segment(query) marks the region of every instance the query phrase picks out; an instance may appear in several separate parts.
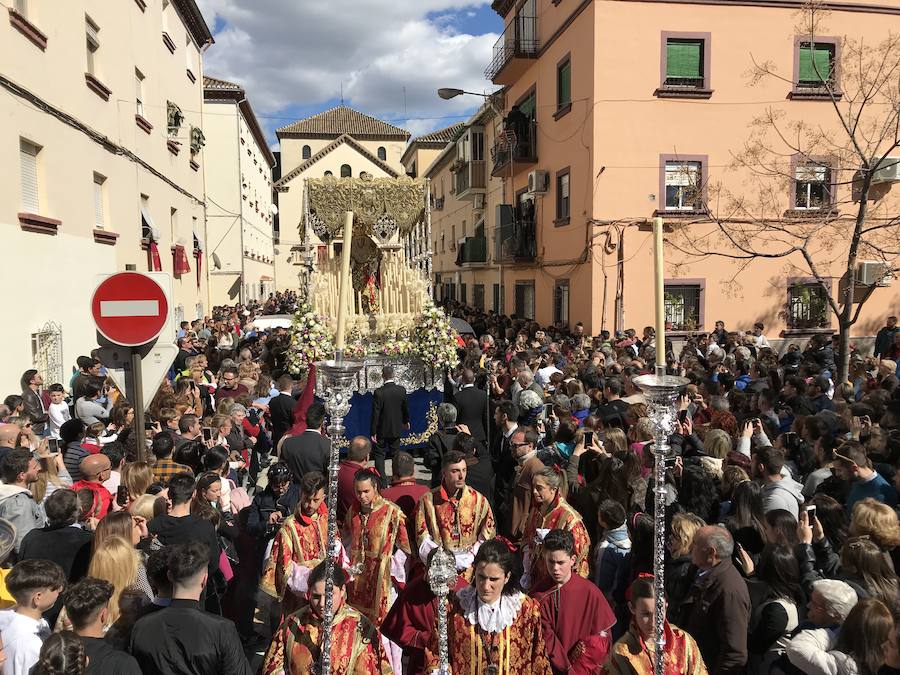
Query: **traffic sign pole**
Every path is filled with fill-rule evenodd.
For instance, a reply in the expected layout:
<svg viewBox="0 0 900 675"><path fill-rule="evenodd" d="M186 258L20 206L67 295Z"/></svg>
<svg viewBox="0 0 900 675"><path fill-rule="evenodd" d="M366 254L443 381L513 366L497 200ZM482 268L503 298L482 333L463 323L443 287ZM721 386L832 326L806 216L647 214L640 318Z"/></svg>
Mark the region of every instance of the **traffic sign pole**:
<svg viewBox="0 0 900 675"><path fill-rule="evenodd" d="M134 400L132 401L134 413L134 425L137 443L138 452L138 456L142 461L147 461L146 435L145 428L145 417L143 397L142 366L142 357L140 351L132 347L130 351L132 389Z"/></svg>

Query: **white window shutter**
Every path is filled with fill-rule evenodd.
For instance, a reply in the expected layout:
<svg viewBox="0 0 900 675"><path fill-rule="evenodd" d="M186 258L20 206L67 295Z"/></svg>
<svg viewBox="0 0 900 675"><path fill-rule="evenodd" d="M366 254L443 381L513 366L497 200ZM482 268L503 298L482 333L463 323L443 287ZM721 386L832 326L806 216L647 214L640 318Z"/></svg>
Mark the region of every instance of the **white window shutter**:
<svg viewBox="0 0 900 675"><path fill-rule="evenodd" d="M39 201L37 160L38 148L32 144L22 140L20 144L21 193L23 212L39 214Z"/></svg>
<svg viewBox="0 0 900 675"><path fill-rule="evenodd" d="M96 226L101 228L105 225L103 198L103 180L100 178L95 176L94 181L94 196L95 222Z"/></svg>

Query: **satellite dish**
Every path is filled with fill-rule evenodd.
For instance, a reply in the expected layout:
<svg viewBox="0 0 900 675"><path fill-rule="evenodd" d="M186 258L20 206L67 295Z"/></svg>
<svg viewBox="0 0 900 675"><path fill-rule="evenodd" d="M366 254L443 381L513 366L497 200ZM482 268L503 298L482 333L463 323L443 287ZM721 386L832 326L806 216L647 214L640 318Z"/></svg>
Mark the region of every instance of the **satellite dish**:
<svg viewBox="0 0 900 675"><path fill-rule="evenodd" d="M214 252L211 255L213 263L215 269L221 269L222 267L221 261L218 255Z"/></svg>

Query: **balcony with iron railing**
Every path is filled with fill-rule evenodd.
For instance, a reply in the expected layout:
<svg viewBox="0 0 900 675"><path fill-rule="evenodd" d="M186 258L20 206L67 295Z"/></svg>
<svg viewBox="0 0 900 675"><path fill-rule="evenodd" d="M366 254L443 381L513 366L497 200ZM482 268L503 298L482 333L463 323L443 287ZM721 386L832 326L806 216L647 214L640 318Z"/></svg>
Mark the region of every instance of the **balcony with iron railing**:
<svg viewBox="0 0 900 675"><path fill-rule="evenodd" d="M491 176L508 176L529 168L537 162L537 128L535 120L531 120L527 125L524 133L509 129L500 134L491 149L492 165Z"/></svg>
<svg viewBox="0 0 900 675"><path fill-rule="evenodd" d="M508 86L513 83L524 74L530 60L537 59L540 48L538 37L537 17L525 16L516 16L506 27L503 33L493 47L493 59L485 71L485 77L495 84Z"/></svg>
<svg viewBox="0 0 900 675"><path fill-rule="evenodd" d="M462 245L458 261L461 266L473 266L484 265L487 261L487 239L483 236L471 236L466 238Z"/></svg>
<svg viewBox="0 0 900 675"><path fill-rule="evenodd" d="M495 229L495 261L505 263L518 263L525 264L534 263L536 256L536 229L534 220L516 217L513 221L500 224Z"/></svg>
<svg viewBox="0 0 900 675"><path fill-rule="evenodd" d="M483 193L486 187L486 162L483 160L473 160L469 161L463 161L457 170L455 177L455 192L458 199L466 198L478 193Z"/></svg>

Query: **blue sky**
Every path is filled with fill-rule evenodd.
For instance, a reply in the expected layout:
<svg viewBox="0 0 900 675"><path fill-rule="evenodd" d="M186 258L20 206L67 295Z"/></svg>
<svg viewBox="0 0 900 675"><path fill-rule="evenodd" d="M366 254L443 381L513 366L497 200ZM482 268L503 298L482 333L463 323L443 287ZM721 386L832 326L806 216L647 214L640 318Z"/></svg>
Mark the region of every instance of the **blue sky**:
<svg viewBox="0 0 900 675"><path fill-rule="evenodd" d="M470 96L442 102L435 92L439 86L456 86L477 92L495 88L482 77L494 44L503 22L491 9L488 0L332 0L328 3L286 0L197 0L217 40L205 55L206 74L241 83L273 145L275 128L339 105L342 83L346 105L419 134L456 123L475 111L481 100Z"/></svg>

